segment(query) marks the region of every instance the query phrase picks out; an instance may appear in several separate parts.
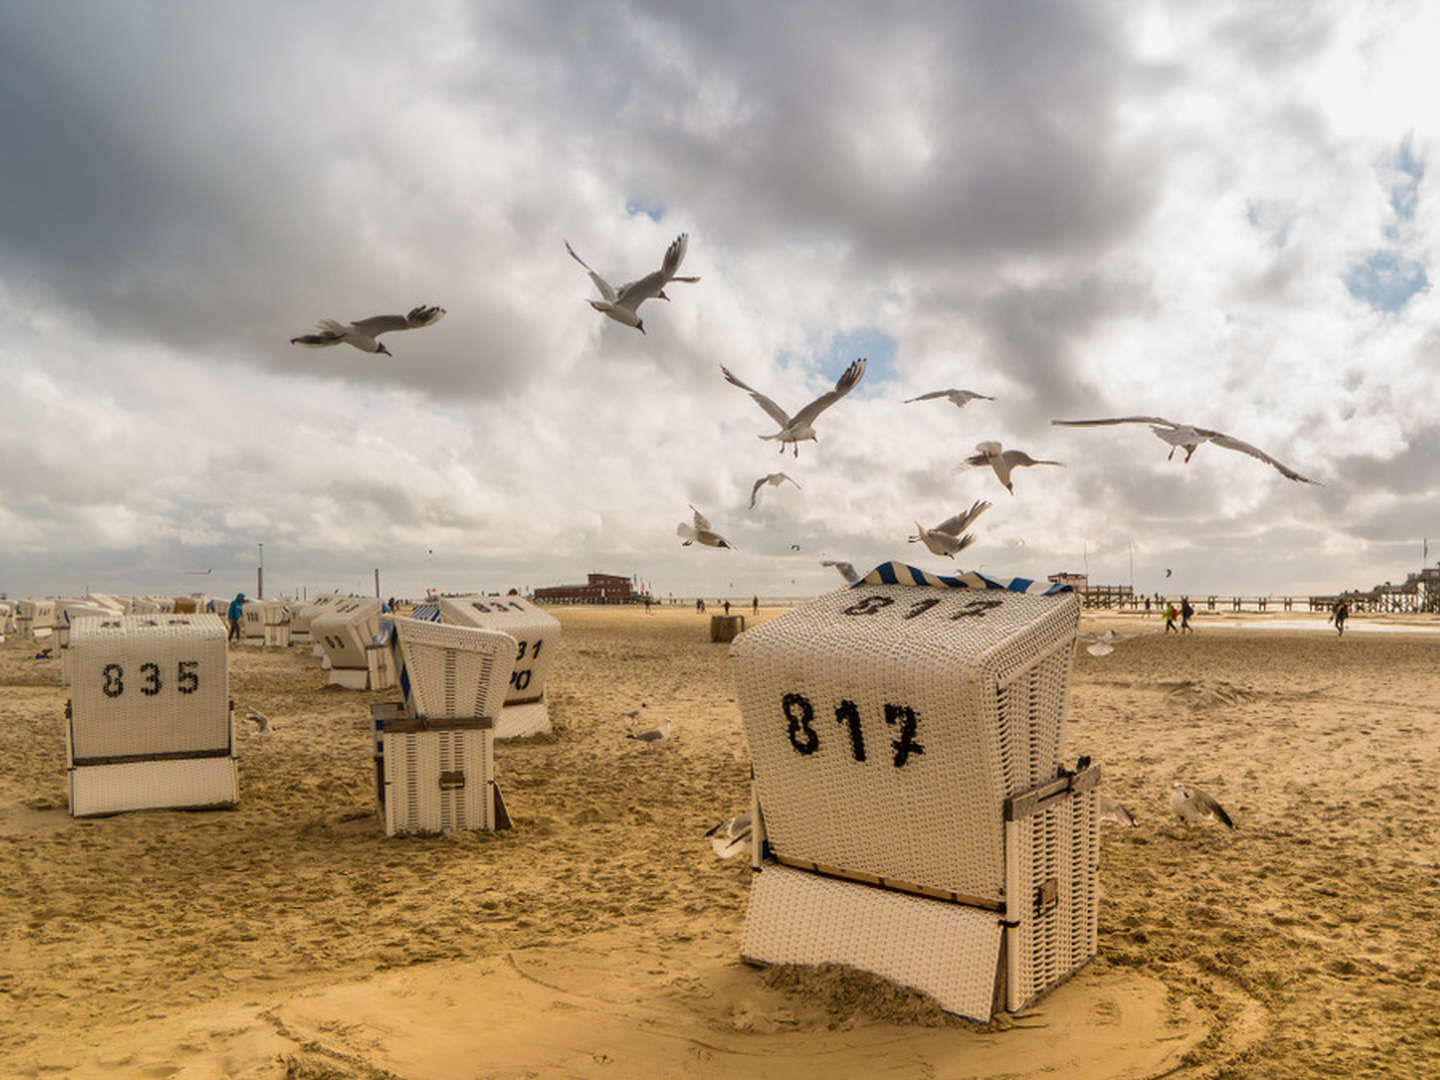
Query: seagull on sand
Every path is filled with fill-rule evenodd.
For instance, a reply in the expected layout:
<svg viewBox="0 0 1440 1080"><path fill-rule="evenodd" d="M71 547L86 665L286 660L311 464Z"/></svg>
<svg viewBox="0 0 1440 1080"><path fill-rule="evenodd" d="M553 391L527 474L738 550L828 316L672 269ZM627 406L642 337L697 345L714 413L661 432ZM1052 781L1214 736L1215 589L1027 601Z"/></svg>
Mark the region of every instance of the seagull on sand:
<svg viewBox="0 0 1440 1080"><path fill-rule="evenodd" d="M812 425L823 411L850 392L863 376L867 362L864 357L853 362L836 382L833 390L822 395L802 408L792 417L773 401L736 377L722 364L721 369L727 381L748 392L757 404L780 426L781 430L775 434L758 436L764 440L779 440L782 455L785 443L792 443L794 454L798 459L798 442L806 440L818 441Z"/></svg>
<svg viewBox="0 0 1440 1080"><path fill-rule="evenodd" d="M1077 634L1077 641L1089 642L1086 652L1097 657L1108 655L1114 651L1114 644L1129 640L1136 635L1127 635L1119 634L1112 630L1107 630L1104 634L1082 633Z"/></svg>
<svg viewBox="0 0 1440 1080"><path fill-rule="evenodd" d="M848 584L853 584L861 578L852 563L847 561L821 560L819 565L833 567L837 570Z"/></svg>
<svg viewBox="0 0 1440 1080"><path fill-rule="evenodd" d="M647 707L646 703L642 703L636 708L621 714L626 718L632 720L638 719Z"/></svg>
<svg viewBox="0 0 1440 1080"><path fill-rule="evenodd" d="M1017 450L1003 450L1001 442L987 441L976 444L977 454L965 459L964 466L976 467L991 466L1001 482L1013 496L1013 486L1010 479L1011 470L1016 467L1042 465L1052 465L1064 467L1064 463L1058 461L1033 459L1027 453Z"/></svg>
<svg viewBox="0 0 1440 1080"><path fill-rule="evenodd" d="M1135 827L1138 823L1129 810L1117 801L1100 791L1098 795L1098 815L1101 822L1110 822L1131 827Z"/></svg>
<svg viewBox="0 0 1440 1080"><path fill-rule="evenodd" d="M960 535L981 514L992 505L987 501L977 500L967 510L953 516L931 529L926 529L916 521L917 535L909 537L909 542L921 542L935 555L953 558L954 554L969 546L975 539L972 534Z"/></svg>
<svg viewBox="0 0 1440 1080"><path fill-rule="evenodd" d="M639 733L627 733L627 738L648 743L658 742L668 737L671 730L671 721L667 718L656 727Z"/></svg>
<svg viewBox="0 0 1440 1080"><path fill-rule="evenodd" d="M1173 782L1170 800L1171 808L1188 824L1199 824L1213 819L1231 829L1236 828L1228 813L1212 796L1200 789L1188 787L1179 780Z"/></svg>
<svg viewBox="0 0 1440 1080"><path fill-rule="evenodd" d="M375 340L383 333L429 326L440 320L447 313L441 306L421 306L414 307L407 315L381 315L358 320L347 326L332 319L322 319L316 324L321 333L297 336L290 339L290 343L313 347L324 347L345 343L371 354L392 355L385 345Z"/></svg>
<svg viewBox="0 0 1440 1080"><path fill-rule="evenodd" d="M697 542L705 546L734 549L732 545L722 536L714 532L710 522L700 511L690 504L693 515L693 526L682 523L677 524L676 532L683 540L682 546L689 546L693 543Z"/></svg>
<svg viewBox="0 0 1440 1080"><path fill-rule="evenodd" d="M1183 462L1188 463L1200 444L1206 442L1247 454L1272 466L1288 479L1306 484L1318 484L1254 446L1222 432L1196 426L1177 423L1158 416L1131 416L1126 417L1079 420L1052 420L1052 424L1060 426L1096 426L1135 423L1148 424L1155 435L1171 447L1167 460L1171 460L1176 449L1183 448L1187 451Z"/></svg>
<svg viewBox="0 0 1440 1080"><path fill-rule="evenodd" d="M661 268L637 280L621 285L617 290L585 263L565 240L566 250L588 273L603 298L587 300L594 309L625 325L633 327L645 334L643 321L637 314L638 307L645 300L655 298L670 301L663 288L672 281L694 283L700 281L699 277L683 277L675 275L685 256L688 245L688 234L682 232L668 248L663 259Z"/></svg>
<svg viewBox="0 0 1440 1080"><path fill-rule="evenodd" d="M753 831L753 822L750 812L744 812L711 828L704 835L710 838L715 854L722 859L728 859L750 848Z"/></svg>
<svg viewBox="0 0 1440 1080"><path fill-rule="evenodd" d="M265 736L269 734L269 723L268 719L264 714L255 710L251 710L246 712L246 719L250 720L256 723L257 727L257 734L261 736Z"/></svg>
<svg viewBox="0 0 1440 1080"><path fill-rule="evenodd" d="M990 400L995 400L993 397L962 389L946 389L923 394L910 399L906 399L903 403L911 403L946 398L957 407L964 407L969 401L977 399Z"/></svg>
<svg viewBox="0 0 1440 1080"><path fill-rule="evenodd" d="M788 481L795 485L797 489L801 486L784 472L769 474L756 480L752 488L750 503L750 508L754 508L759 490L763 486L767 484L778 487L783 481Z"/></svg>

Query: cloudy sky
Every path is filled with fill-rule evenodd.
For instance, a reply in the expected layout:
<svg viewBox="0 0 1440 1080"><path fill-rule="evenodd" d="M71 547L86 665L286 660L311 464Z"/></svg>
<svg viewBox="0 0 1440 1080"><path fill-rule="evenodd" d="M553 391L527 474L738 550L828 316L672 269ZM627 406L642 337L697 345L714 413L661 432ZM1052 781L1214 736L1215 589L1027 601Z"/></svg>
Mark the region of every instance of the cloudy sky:
<svg viewBox="0 0 1440 1080"><path fill-rule="evenodd" d="M1437 8L1418 3L919 3L885 11L863 3L0 3L0 592L250 590L261 543L268 591L370 590L378 566L386 594L554 585L598 571L638 576L661 595L802 595L840 584L819 558L948 566L905 538L983 497L994 502L959 564L1003 576L1074 570L1143 590L1298 594L1401 580L1440 531L1440 350L1432 276L1440 230L1434 171ZM679 232L690 234L684 272L703 278L643 307L647 335L604 318L584 302L595 290L563 242L614 282L648 273ZM1259 446L1324 486L1297 485L1257 460L1207 445L1186 466L1143 426L1058 429L1049 420L1141 413L1218 428ZM768 417L720 376L719 363L792 409L824 391L858 355L870 359L864 381L819 422L819 442L779 457ZM289 345L321 316L348 319L443 304L441 323L386 338L394 357ZM1013 497L989 471L955 469L985 439L1069 465L1017 471ZM739 549L682 548L674 532L698 506ZM902 399L949 386L995 395L965 407ZM753 480L782 467L803 487L766 488L748 510Z"/></svg>

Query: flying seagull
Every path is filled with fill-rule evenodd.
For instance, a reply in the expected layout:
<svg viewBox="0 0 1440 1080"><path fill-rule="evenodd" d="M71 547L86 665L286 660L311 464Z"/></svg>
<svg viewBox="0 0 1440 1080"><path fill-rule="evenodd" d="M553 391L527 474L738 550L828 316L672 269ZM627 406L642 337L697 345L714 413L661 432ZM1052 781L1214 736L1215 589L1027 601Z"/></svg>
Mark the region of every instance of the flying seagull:
<svg viewBox="0 0 1440 1080"><path fill-rule="evenodd" d="M297 336L290 339L290 343L314 347L323 347L347 343L362 351L375 354L392 355L385 345L375 340L383 333L429 326L440 320L447 312L440 306L422 306L414 307L407 315L381 315L359 320L347 326L332 319L322 319L316 324L321 333Z"/></svg>
<svg viewBox="0 0 1440 1080"><path fill-rule="evenodd" d="M1109 822L1134 827L1138 824L1131 812L1119 802L1100 791L1098 795L1098 815L1101 822Z"/></svg>
<svg viewBox="0 0 1440 1080"><path fill-rule="evenodd" d="M565 244L567 252L586 269L591 279L601 294L602 300L589 299L590 306L615 320L645 333L643 321L636 312L642 301L653 298L669 300L663 288L672 281L692 283L700 281L700 277L683 277L675 275L685 256L688 244L688 234L682 232L668 248L663 259L661 268L637 280L621 285L618 290L602 278L577 255L567 240Z"/></svg>
<svg viewBox="0 0 1440 1080"><path fill-rule="evenodd" d="M1064 467L1064 463L1058 461L1033 459L1027 453L1017 450L1002 450L1002 443L987 441L976 444L977 454L965 459L964 465L974 467L991 466L1001 483L1013 494L1013 486L1010 479L1012 469L1020 466L1052 465Z"/></svg>
<svg viewBox="0 0 1440 1080"><path fill-rule="evenodd" d="M1190 788L1178 780L1173 782L1170 803L1173 810L1187 823L1198 824L1211 820L1216 820L1230 829L1237 828L1224 808L1209 794L1197 788Z"/></svg>
<svg viewBox="0 0 1440 1080"><path fill-rule="evenodd" d="M691 504L693 515L693 526L682 522L677 525L676 532L683 540L682 546L689 546L693 543L697 542L705 546L733 549L733 545L713 530L710 522L702 513Z"/></svg>
<svg viewBox="0 0 1440 1080"><path fill-rule="evenodd" d="M964 407L969 401L977 399L995 400L993 397L962 389L946 389L923 394L910 399L906 399L903 403L910 403L945 398L951 402L957 407Z"/></svg>
<svg viewBox="0 0 1440 1080"><path fill-rule="evenodd" d="M820 565L836 568L847 584L854 584L861 577L856 571L852 563L847 561L821 560Z"/></svg>
<svg viewBox="0 0 1440 1080"><path fill-rule="evenodd" d="M866 358L859 358L851 364L837 381L833 390L822 395L802 408L792 417L773 401L736 377L722 364L721 369L727 381L748 392L755 401L782 428L776 434L758 436L765 440L779 440L782 455L785 443L791 443L798 459L798 442L806 440L818 441L812 425L823 411L850 392L863 376L867 362Z"/></svg>
<svg viewBox="0 0 1440 1080"><path fill-rule="evenodd" d="M753 822L750 812L745 812L714 826L703 835L711 839L712 846L717 856L725 860L750 848L753 831Z"/></svg>
<svg viewBox="0 0 1440 1080"><path fill-rule="evenodd" d="M1180 424L1155 415L1083 420L1052 420L1052 424L1062 426L1096 426L1135 423L1148 424L1154 434L1172 447L1166 459L1171 460L1176 449L1183 448L1187 451L1184 460L1187 464L1201 443L1210 442L1222 447L1247 454L1272 466L1288 479L1301 483L1318 484L1254 446L1222 432L1190 425Z"/></svg>
<svg viewBox="0 0 1440 1080"><path fill-rule="evenodd" d="M671 729L670 721L667 717L662 723L655 728L637 733L628 733L627 738L648 743L660 741L668 737Z"/></svg>
<svg viewBox="0 0 1440 1080"><path fill-rule="evenodd" d="M754 508L759 490L763 486L767 484L778 487L783 481L789 481L800 489L800 485L784 472L769 474L756 480L752 488L750 503L750 508Z"/></svg>
<svg viewBox="0 0 1440 1080"><path fill-rule="evenodd" d="M916 521L917 535L909 537L909 542L921 542L935 555L953 558L954 554L969 546L974 540L973 534L959 535L992 505L987 501L977 499L968 510L957 514L939 524L932 529L926 529Z"/></svg>
<svg viewBox="0 0 1440 1080"><path fill-rule="evenodd" d="M256 723L257 727L257 734L263 736L269 734L269 722L267 717L262 713L256 710L251 710L246 712L246 718Z"/></svg>

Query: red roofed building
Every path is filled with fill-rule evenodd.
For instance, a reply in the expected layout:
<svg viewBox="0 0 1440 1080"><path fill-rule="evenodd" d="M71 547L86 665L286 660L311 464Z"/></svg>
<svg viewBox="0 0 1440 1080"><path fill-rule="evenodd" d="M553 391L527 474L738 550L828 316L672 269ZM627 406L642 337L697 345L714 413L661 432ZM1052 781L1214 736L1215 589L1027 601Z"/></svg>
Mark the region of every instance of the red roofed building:
<svg viewBox="0 0 1440 1080"><path fill-rule="evenodd" d="M534 600L542 602L601 604L599 603L627 603L636 598L630 578L613 574L589 573L586 584L566 585L535 588Z"/></svg>

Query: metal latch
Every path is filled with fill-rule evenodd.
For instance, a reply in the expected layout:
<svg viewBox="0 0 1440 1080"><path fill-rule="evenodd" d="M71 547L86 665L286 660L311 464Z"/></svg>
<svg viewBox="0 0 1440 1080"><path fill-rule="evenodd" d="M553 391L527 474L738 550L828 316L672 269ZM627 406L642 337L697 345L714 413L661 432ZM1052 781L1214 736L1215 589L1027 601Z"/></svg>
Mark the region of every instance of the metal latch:
<svg viewBox="0 0 1440 1080"><path fill-rule="evenodd" d="M1036 889L1036 915L1043 915L1058 906L1059 898L1059 885L1058 878L1052 877L1042 882Z"/></svg>

